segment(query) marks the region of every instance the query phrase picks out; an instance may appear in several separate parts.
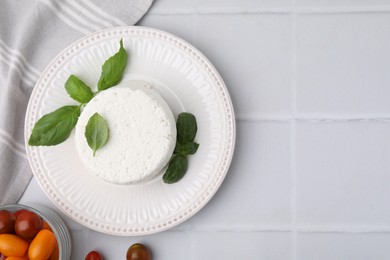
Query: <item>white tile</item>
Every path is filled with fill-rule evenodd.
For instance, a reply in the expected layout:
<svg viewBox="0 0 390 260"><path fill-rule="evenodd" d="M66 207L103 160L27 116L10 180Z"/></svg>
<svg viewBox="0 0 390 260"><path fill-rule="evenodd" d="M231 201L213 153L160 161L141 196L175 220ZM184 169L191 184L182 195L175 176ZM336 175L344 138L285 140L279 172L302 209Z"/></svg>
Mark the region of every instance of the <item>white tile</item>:
<svg viewBox="0 0 390 260"><path fill-rule="evenodd" d="M87 253L94 250L98 251L103 255L104 259L125 259L127 250L132 244L141 243L147 246L151 251L153 259L165 260L176 259L186 259L190 256L191 240L187 232L170 232L172 231L163 232L151 235L134 237L124 237L107 235L92 231L84 231L84 234L80 235L78 232L75 242L78 243L76 247L78 249L73 254L73 259L84 259ZM80 240L80 236L84 238L83 242Z"/></svg>
<svg viewBox="0 0 390 260"><path fill-rule="evenodd" d="M272 226L285 226L291 223L290 184L290 128L288 123L257 123L239 122L237 129L237 140L235 153L231 167L220 189L212 200L198 213L193 218L192 223L195 228L216 228L220 229L241 228L262 228Z"/></svg>
<svg viewBox="0 0 390 260"><path fill-rule="evenodd" d="M76 256L75 255L75 259L84 259L86 255L89 252L94 250L100 252L105 259L125 259L128 247L135 243L135 239L122 237L118 236L112 236L104 234L90 230L86 230L84 236L86 241L81 242L78 246L83 248L83 250L79 250L80 255ZM147 244L141 237L137 242L141 242Z"/></svg>
<svg viewBox="0 0 390 260"><path fill-rule="evenodd" d="M297 259L304 260L343 260L347 259L360 260L366 260L370 259L381 260L385 260L390 259L390 249L388 245L390 240L390 233L364 233L360 234L327 233L322 234L316 233L304 233L298 235L297 246Z"/></svg>
<svg viewBox="0 0 390 260"><path fill-rule="evenodd" d="M156 234L147 236L143 239L147 242L151 249L153 254L153 259L169 260L174 259L191 259L191 254L188 252L191 252L192 242L190 232L187 231L183 232L168 231Z"/></svg>
<svg viewBox="0 0 390 260"><path fill-rule="evenodd" d="M304 15L297 17L297 104L299 112L306 113L328 113L341 115L356 114L389 114L390 108L389 95L390 97L390 36L390 13L373 13L367 14L357 13L355 14Z"/></svg>
<svg viewBox="0 0 390 260"><path fill-rule="evenodd" d="M297 158L297 220L299 224L310 226L345 226L349 227L372 226L388 226L390 222L390 210L388 197L390 178L390 122L372 122L358 121L356 122L301 123L297 124L297 142L296 146Z"/></svg>
<svg viewBox="0 0 390 260"><path fill-rule="evenodd" d="M150 27L165 31L175 35L191 43L193 42L193 20L192 15L168 15L150 14L146 14L142 19L137 25L139 26Z"/></svg>
<svg viewBox="0 0 390 260"><path fill-rule="evenodd" d="M314 1L310 0L296 0L296 5L298 6L311 7L385 7L389 7L389 1L387 0L318 0Z"/></svg>
<svg viewBox="0 0 390 260"><path fill-rule="evenodd" d="M152 5L148 12L151 13L173 12L175 11L182 10L192 10L194 6L194 1L196 0L184 0L186 1L180 0L154 0Z"/></svg>
<svg viewBox="0 0 390 260"><path fill-rule="evenodd" d="M216 233L208 232L192 233L194 241L192 256L191 260L201 259L208 260L214 259L233 260L243 259L248 260L257 260L261 259L274 260L283 260L291 259L291 237L290 233L276 232L220 232Z"/></svg>
<svg viewBox="0 0 390 260"><path fill-rule="evenodd" d="M95 250L94 247L90 247L88 243L87 235L88 231L84 230L72 230L71 234L72 244L71 259L85 259L86 254L90 251Z"/></svg>
<svg viewBox="0 0 390 260"><path fill-rule="evenodd" d="M291 48L290 17L286 15L198 15L196 19L196 44L217 68L224 80L230 92L238 115L259 114L285 114L290 113L290 72Z"/></svg>
<svg viewBox="0 0 390 260"><path fill-rule="evenodd" d="M35 177L33 177L30 182L23 195L19 201L18 203L23 204L27 204L36 202L40 201L39 202L44 205L48 205L52 206L52 203L43 191Z"/></svg>
<svg viewBox="0 0 390 260"><path fill-rule="evenodd" d="M227 8L234 8L239 11L242 10L252 10L253 8L286 7L291 7L291 0L239 0L241 1L233 0L196 0L196 7L201 9L210 8L218 8L219 10Z"/></svg>

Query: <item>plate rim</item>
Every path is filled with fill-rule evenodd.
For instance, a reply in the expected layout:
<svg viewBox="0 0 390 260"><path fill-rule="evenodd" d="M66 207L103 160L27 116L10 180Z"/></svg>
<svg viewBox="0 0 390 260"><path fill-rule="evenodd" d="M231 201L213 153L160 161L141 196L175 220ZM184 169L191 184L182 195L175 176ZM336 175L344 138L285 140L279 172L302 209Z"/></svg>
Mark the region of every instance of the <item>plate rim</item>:
<svg viewBox="0 0 390 260"><path fill-rule="evenodd" d="M24 126L24 134L27 157L30 167L39 185L46 195L55 206L73 220L85 227L105 234L121 236L135 236L153 234L169 229L185 221L196 214L199 211L211 200L219 189L230 167L235 150L236 138L236 124L234 108L227 88L222 78L214 66L207 57L191 44L179 37L168 32L150 27L138 26L122 26L118 27L114 27L95 32L84 36L68 45L54 57L42 72L34 87L28 102ZM60 199L53 197L53 191L48 190L39 173L36 173L34 168L31 148L28 144L29 133L28 128L29 118L34 105L33 98L37 96L41 90L38 85L42 84L50 71L53 73L56 68L56 63L60 60L65 60L64 56L70 50L74 48L78 49L89 43L89 39L101 35L105 36L102 39L110 40L115 31L116 36L124 35L133 35L129 31L133 32L138 31L140 35L152 35L153 38L158 35L161 39L170 43L174 40L175 45L179 45L183 50L198 62L201 62L201 66L207 71L212 81L212 87L219 87L219 92L223 93L224 107L229 110L227 123L229 138L228 149L224 150L223 161L223 167L219 167L218 171L221 173L211 187L207 187L207 194L196 200L196 205L191 208L190 212L179 218L175 218L175 221L169 220L169 223L163 223L152 230L142 230L136 229L129 232L119 228L119 229L112 228L108 225L101 226L79 217L70 209L65 209L61 203ZM109 35L106 38L105 34Z"/></svg>

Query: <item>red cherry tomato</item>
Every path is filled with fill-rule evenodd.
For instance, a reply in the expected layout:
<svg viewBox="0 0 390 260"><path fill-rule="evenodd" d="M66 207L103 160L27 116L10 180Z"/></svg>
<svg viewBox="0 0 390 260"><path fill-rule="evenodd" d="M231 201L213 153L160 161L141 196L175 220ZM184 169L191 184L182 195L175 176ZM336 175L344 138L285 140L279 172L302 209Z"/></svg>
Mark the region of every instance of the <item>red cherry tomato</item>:
<svg viewBox="0 0 390 260"><path fill-rule="evenodd" d="M21 214L25 212L27 212L29 211L25 209L21 209L13 213L13 214L15 217L16 218Z"/></svg>
<svg viewBox="0 0 390 260"><path fill-rule="evenodd" d="M42 221L41 217L40 217L34 213L29 211L25 211L27 212L23 212L16 218L15 227L15 231L18 236L25 239L29 239L34 238L41 229L42 227Z"/></svg>
<svg viewBox="0 0 390 260"><path fill-rule="evenodd" d="M10 234L14 233L14 229L15 219L14 215L9 211L5 210L0 210L0 234Z"/></svg>
<svg viewBox="0 0 390 260"><path fill-rule="evenodd" d="M129 248L126 255L126 260L151 260L151 254L148 248L142 244L138 243L136 244L134 244L131 246Z"/></svg>
<svg viewBox="0 0 390 260"><path fill-rule="evenodd" d="M98 252L96 251L92 251L90 252L86 255L85 260L103 260L103 259L102 255Z"/></svg>

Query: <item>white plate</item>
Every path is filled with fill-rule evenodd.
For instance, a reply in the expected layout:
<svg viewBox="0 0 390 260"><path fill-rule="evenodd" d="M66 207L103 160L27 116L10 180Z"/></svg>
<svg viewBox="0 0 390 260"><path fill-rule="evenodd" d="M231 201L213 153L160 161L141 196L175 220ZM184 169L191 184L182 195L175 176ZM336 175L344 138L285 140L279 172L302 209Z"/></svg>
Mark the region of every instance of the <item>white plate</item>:
<svg viewBox="0 0 390 260"><path fill-rule="evenodd" d="M196 115L198 126L196 140L200 145L198 152L189 157L189 168L184 178L176 184L169 185L162 182L161 175L146 183L134 185L117 185L104 182L93 175L80 158L75 144L74 131L67 141L56 146L44 147L32 147L27 145L27 153L30 164L36 178L48 197L64 212L76 221L92 229L105 233L124 236L150 234L171 228L192 216L208 202L220 186L227 172L232 158L235 141L235 121L233 107L227 90L219 74L207 59L191 45L175 36L158 30L140 27L121 27L110 29L84 37L61 52L49 65L42 74L35 87L30 99L27 111L25 127L25 137L27 141L34 125L41 116L65 105L75 104L65 91L64 84L71 73L77 75L95 89L100 75L102 65L106 59L118 50L119 40L123 38L124 46L130 56L123 80L145 80L150 82L160 93L170 106L175 116L184 110Z"/></svg>

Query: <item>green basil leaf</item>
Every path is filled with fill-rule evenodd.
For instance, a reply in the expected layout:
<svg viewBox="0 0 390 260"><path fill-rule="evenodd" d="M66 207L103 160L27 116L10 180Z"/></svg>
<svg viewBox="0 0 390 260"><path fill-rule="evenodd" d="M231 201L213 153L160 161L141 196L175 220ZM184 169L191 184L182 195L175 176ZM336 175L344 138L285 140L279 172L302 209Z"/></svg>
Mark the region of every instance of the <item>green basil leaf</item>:
<svg viewBox="0 0 390 260"><path fill-rule="evenodd" d="M163 181L168 184L171 184L177 182L181 179L182 179L186 172L188 167L188 160L186 156L179 155L175 155L172 160L171 160L167 169L167 170L163 176Z"/></svg>
<svg viewBox="0 0 390 260"><path fill-rule="evenodd" d="M195 116L191 113L183 112L178 115L177 124L176 122L177 132L177 139L180 143L185 144L183 143L191 142L194 140L197 130L197 124Z"/></svg>
<svg viewBox="0 0 390 260"><path fill-rule="evenodd" d="M104 118L97 113L95 113L95 114L91 116L86 126L85 132L85 136L88 144L93 151L93 156L95 156L96 150L102 147L107 143L109 135L109 131L108 126Z"/></svg>
<svg viewBox="0 0 390 260"><path fill-rule="evenodd" d="M178 142L177 141L176 146L174 152L176 154L182 155L186 155L195 154L199 146L199 144L194 142L190 142L183 144L182 144Z"/></svg>
<svg viewBox="0 0 390 260"><path fill-rule="evenodd" d="M68 94L75 100L83 104L89 102L93 97L93 93L90 87L85 84L84 82L74 75L71 75L68 79L65 84L65 88Z"/></svg>
<svg viewBox="0 0 390 260"><path fill-rule="evenodd" d="M98 89L99 91L107 89L119 83L119 82L122 78L127 62L127 55L126 51L123 47L123 42L121 38L120 43L120 48L118 52L112 56L103 64L102 69L101 75L98 84Z"/></svg>
<svg viewBox="0 0 390 260"><path fill-rule="evenodd" d="M72 130L76 124L79 116L80 116L80 106L64 106L52 112L41 117L35 124L29 139L28 144L32 146L48 146L55 145L61 143L66 140L69 136Z"/></svg>

